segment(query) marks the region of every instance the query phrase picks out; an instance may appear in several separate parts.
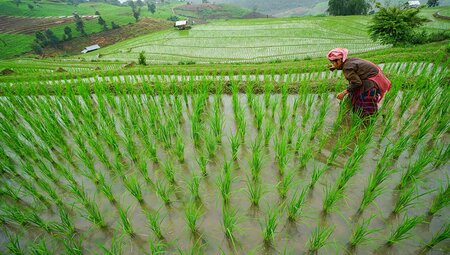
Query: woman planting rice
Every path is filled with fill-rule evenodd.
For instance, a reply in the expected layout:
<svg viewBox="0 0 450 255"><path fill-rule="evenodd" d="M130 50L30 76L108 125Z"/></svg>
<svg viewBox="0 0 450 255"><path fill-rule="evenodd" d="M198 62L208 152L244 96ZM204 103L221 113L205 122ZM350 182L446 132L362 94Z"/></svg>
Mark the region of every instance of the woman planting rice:
<svg viewBox="0 0 450 255"><path fill-rule="evenodd" d="M345 77L349 82L347 89L341 92L336 96L340 101L349 93L354 111L358 112L363 116L369 116L377 112L379 103L383 97L385 92L389 90L391 86L391 82L386 77L378 66L366 60L358 58L347 58L348 54L348 50L344 48L337 48L330 51L327 56L332 65L331 70L342 70Z"/></svg>

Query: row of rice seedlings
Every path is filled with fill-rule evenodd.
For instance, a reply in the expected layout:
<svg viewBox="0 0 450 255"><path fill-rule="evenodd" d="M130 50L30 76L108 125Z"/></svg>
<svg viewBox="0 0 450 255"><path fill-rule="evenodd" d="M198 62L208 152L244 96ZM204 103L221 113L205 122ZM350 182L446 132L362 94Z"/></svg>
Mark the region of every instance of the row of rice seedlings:
<svg viewBox="0 0 450 255"><path fill-rule="evenodd" d="M417 193L417 188L414 182L412 185L408 188L400 191L400 195L396 203L392 212L394 214L398 214L405 211L410 207L417 203L417 199L431 192L427 192L420 194L416 195Z"/></svg>
<svg viewBox="0 0 450 255"><path fill-rule="evenodd" d="M449 180L447 177L446 186L442 185L439 189L437 194L432 201L432 203L430 208L428 212L429 215L433 215L435 214L442 209L450 205L450 188L449 190L450 184Z"/></svg>
<svg viewBox="0 0 450 255"><path fill-rule="evenodd" d="M294 193L290 201L288 202L287 207L288 220L292 222L296 221L298 218L302 216L303 208L304 205L306 201L306 196L309 192L308 187L303 188L301 192L298 196L297 194L298 190Z"/></svg>
<svg viewBox="0 0 450 255"><path fill-rule="evenodd" d="M408 238L413 235L409 232L417 225L423 222L423 218L421 216L417 216L409 217L405 215L403 219L396 228L392 230L387 239L386 245L391 246L405 239L409 239Z"/></svg>
<svg viewBox="0 0 450 255"><path fill-rule="evenodd" d="M190 202L186 205L185 212L185 216L187 225L192 234L194 234L198 233L198 223L197 223L202 214L201 209L195 203L191 202Z"/></svg>
<svg viewBox="0 0 450 255"><path fill-rule="evenodd" d="M372 215L369 219L364 219L358 224L353 228L349 243L351 248L353 249L356 247L368 242L368 241L373 240L368 236L380 231L382 229L369 229L369 226L371 222L376 216L377 215Z"/></svg>
<svg viewBox="0 0 450 255"><path fill-rule="evenodd" d="M274 240L277 227L280 221L281 213L281 208L275 207L271 207L273 208L269 208L263 225L263 239L265 244L271 244Z"/></svg>
<svg viewBox="0 0 450 255"><path fill-rule="evenodd" d="M329 243L328 239L330 238L334 231L335 226L317 226L312 232L309 239L307 244L308 250L310 254L317 254L318 250L320 249Z"/></svg>
<svg viewBox="0 0 450 255"><path fill-rule="evenodd" d="M274 142L275 146L275 155L278 165L279 169L279 173L282 177L283 176L288 162L288 140L286 135L284 134L279 135L281 136L276 137Z"/></svg>

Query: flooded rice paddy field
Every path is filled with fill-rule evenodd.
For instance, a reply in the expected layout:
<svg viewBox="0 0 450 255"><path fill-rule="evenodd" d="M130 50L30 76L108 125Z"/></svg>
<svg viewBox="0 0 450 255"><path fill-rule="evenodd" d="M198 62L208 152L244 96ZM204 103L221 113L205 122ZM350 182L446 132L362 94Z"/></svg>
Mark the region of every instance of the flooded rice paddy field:
<svg viewBox="0 0 450 255"><path fill-rule="evenodd" d="M121 245L122 254L150 254L160 248L170 254L302 254L313 253L310 241L316 227L329 227L333 230L323 247L319 247L318 254L449 254L449 240L444 240L429 250L422 250L433 236L449 223L450 210L446 206L432 215L427 214L440 189L448 185L449 164L448 159L449 136L447 127L439 131L439 121L448 121L448 116L439 119L440 110L427 105L418 96L410 102L405 93L397 92L383 107L372 128L369 121L361 122L349 113L339 114L345 110L331 94L281 95L218 95L157 96L135 95L116 96L108 95L33 97L6 97L1 99L2 197L1 210L0 251L8 253L11 242L17 235L19 246L26 251L36 249L42 241L53 254L66 254L76 246L85 254L97 254ZM379 195L358 213L371 173L384 166L390 172L379 186ZM423 216L422 221L409 230L404 240L386 246L386 240L406 216ZM368 235L368 241L355 247L349 245L355 225L371 218L368 229L377 231ZM339 189L339 196L326 211L324 206L346 169L354 170ZM294 220L289 219L288 207L302 191L307 192ZM162 238L150 227L148 215L158 215ZM274 233L264 240L268 217L274 213ZM262 187L257 206L252 203L249 187ZM421 169L401 186L403 174L418 164ZM62 224L61 207L75 228L73 233L66 231L69 224ZM437 120L421 125L427 113L435 115ZM104 223L96 221L91 209L96 206ZM406 196L406 202L397 214L392 212ZM189 227L187 216L196 218L194 230ZM224 214L231 213L232 224L224 223ZM195 199L194 180L198 180L199 198ZM26 220L31 211L42 220ZM386 149L401 148L384 158ZM310 180L323 169L314 186ZM426 128L423 136L417 134L422 126ZM27 185L35 187L35 194L27 189ZM76 194L76 190L84 191L85 197ZM258 169L255 157L262 161ZM237 147L234 161L232 147ZM25 216L20 218L18 211L24 212ZM230 192L225 189L228 182ZM411 196L404 195L411 190Z"/></svg>

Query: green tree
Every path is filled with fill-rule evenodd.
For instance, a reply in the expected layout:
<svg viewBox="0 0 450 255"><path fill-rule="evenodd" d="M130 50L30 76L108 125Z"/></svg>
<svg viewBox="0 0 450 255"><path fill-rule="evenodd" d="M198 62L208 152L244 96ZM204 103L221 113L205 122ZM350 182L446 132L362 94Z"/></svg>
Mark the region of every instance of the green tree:
<svg viewBox="0 0 450 255"><path fill-rule="evenodd" d="M84 29L84 23L80 16L76 13L74 13L75 22L76 26L76 30L82 34L84 36L86 36L87 35Z"/></svg>
<svg viewBox="0 0 450 255"><path fill-rule="evenodd" d="M33 5L29 3L27 6L28 6L29 10L33 10L34 9L34 5Z"/></svg>
<svg viewBox="0 0 450 255"><path fill-rule="evenodd" d="M22 3L21 0L13 0L13 3L17 6L15 7L20 7L18 6Z"/></svg>
<svg viewBox="0 0 450 255"><path fill-rule="evenodd" d="M156 10L156 6L155 3L147 3L148 11L152 13L153 14L154 14Z"/></svg>
<svg viewBox="0 0 450 255"><path fill-rule="evenodd" d="M100 16L99 16L98 20L98 24L102 26L103 28L103 30L108 30L108 28L105 20Z"/></svg>
<svg viewBox="0 0 450 255"><path fill-rule="evenodd" d="M147 65L146 60L146 58L144 54L144 51L143 51L141 52L140 52L138 60L139 65L143 65L145 66Z"/></svg>
<svg viewBox="0 0 450 255"><path fill-rule="evenodd" d="M327 12L331 15L335 16L354 15L360 15L367 14L368 11L370 7L370 4L365 0L330 0L328 3L328 8Z"/></svg>
<svg viewBox="0 0 450 255"><path fill-rule="evenodd" d="M379 10L374 16L369 27L369 32L370 36L374 41L379 40L384 44L392 44L397 45L407 43L414 33L414 29L420 27L428 19L418 16L421 8L412 8L404 9L397 7L384 7L377 3Z"/></svg>
<svg viewBox="0 0 450 255"><path fill-rule="evenodd" d="M66 26L64 29L64 38L67 40L71 40L72 38L72 29L70 27Z"/></svg>
<svg viewBox="0 0 450 255"><path fill-rule="evenodd" d="M439 6L439 0L428 0L427 5L430 7L434 7Z"/></svg>
<svg viewBox="0 0 450 255"><path fill-rule="evenodd" d="M50 46L54 48L56 48L58 45L60 41L59 39L50 28L45 31L45 35L47 39Z"/></svg>
<svg viewBox="0 0 450 255"><path fill-rule="evenodd" d="M49 42L48 41L47 37L46 36L43 32L39 31L35 33L35 42L39 44L42 48L43 47L47 46Z"/></svg>
<svg viewBox="0 0 450 255"><path fill-rule="evenodd" d="M134 8L133 10L132 8L133 14L134 19L135 17L136 22L138 22L140 15L140 10L142 9L138 8Z"/></svg>
<svg viewBox="0 0 450 255"><path fill-rule="evenodd" d="M111 23L111 25L112 29L116 29L120 28L120 25L116 24L113 20Z"/></svg>
<svg viewBox="0 0 450 255"><path fill-rule="evenodd" d="M41 45L35 41L33 43L32 41L31 47L32 51L37 54L42 55L43 53L43 49Z"/></svg>

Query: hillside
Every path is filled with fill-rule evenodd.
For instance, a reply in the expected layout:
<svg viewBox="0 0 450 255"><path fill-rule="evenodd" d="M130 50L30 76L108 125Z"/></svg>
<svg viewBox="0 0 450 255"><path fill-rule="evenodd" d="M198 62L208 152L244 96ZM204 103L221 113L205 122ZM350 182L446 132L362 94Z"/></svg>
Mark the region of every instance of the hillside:
<svg viewBox="0 0 450 255"><path fill-rule="evenodd" d="M370 20L365 16L357 16L335 17L309 17L289 18L221 21L203 25L194 25L191 30L183 31L172 29L144 36L126 41L95 52L79 56L80 59L100 61L136 61L140 52L144 52L149 63L212 63L235 62L258 62L301 59L323 56L332 47L345 47L356 53L388 47L372 41L367 34L367 25ZM434 19L431 14L446 7L424 9L423 15L433 20L425 25L431 31L449 30L450 21Z"/></svg>

